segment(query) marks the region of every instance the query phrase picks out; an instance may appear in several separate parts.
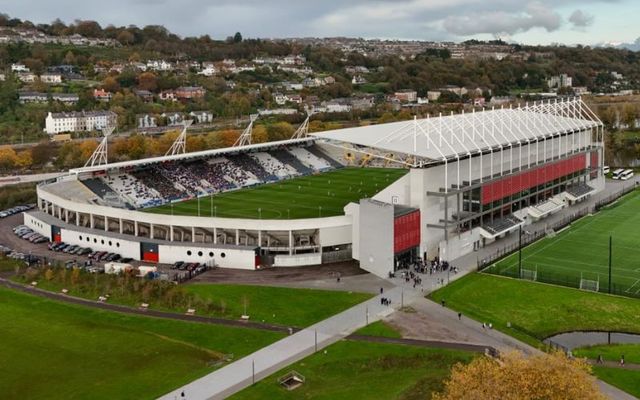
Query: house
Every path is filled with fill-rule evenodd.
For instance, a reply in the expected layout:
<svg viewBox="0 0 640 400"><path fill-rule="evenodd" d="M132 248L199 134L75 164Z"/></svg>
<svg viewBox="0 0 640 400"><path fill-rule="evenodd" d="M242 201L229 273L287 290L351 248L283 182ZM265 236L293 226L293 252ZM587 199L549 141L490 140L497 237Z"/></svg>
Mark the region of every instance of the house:
<svg viewBox="0 0 640 400"><path fill-rule="evenodd" d="M173 70L173 64L164 60L148 60L146 65L148 70L163 71L169 71Z"/></svg>
<svg viewBox="0 0 640 400"><path fill-rule="evenodd" d="M282 86L285 90L290 91L299 91L303 89L304 87L302 83L287 82L283 82L279 85Z"/></svg>
<svg viewBox="0 0 640 400"><path fill-rule="evenodd" d="M19 91L19 102L23 104L28 103L34 103L47 102L48 100L48 96L46 93L21 91L20 93Z"/></svg>
<svg viewBox="0 0 640 400"><path fill-rule="evenodd" d="M572 78L570 77L566 74L559 74L561 75L553 76L547 80L547 84L550 89L557 89L567 87L571 87L572 85Z"/></svg>
<svg viewBox="0 0 640 400"><path fill-rule="evenodd" d="M434 91L428 91L427 93L427 97L429 101L437 101L440 97L441 95L441 91L437 90L432 90Z"/></svg>
<svg viewBox="0 0 640 400"><path fill-rule="evenodd" d="M322 81L318 78L314 78L308 77L303 80L302 85L305 87L317 87L321 86Z"/></svg>
<svg viewBox="0 0 640 400"><path fill-rule="evenodd" d="M367 83L367 80L363 77L359 75L357 75L352 78L352 84L357 85L359 85Z"/></svg>
<svg viewBox="0 0 640 400"><path fill-rule="evenodd" d="M437 90L441 92L449 92L461 97L469 92L469 90L465 87L461 87L453 85L447 85L438 89Z"/></svg>
<svg viewBox="0 0 640 400"><path fill-rule="evenodd" d="M323 102L322 105L326 110L325 112L330 113L339 113L350 112L352 108L351 104L349 104L349 99L334 99L329 101Z"/></svg>
<svg viewBox="0 0 640 400"><path fill-rule="evenodd" d="M177 98L175 92L172 90L164 90L166 91L162 91L159 95L159 99L163 101L177 101Z"/></svg>
<svg viewBox="0 0 640 400"><path fill-rule="evenodd" d="M304 56L298 55L291 55L284 57L282 60L282 64L289 65L303 65L306 63L306 59Z"/></svg>
<svg viewBox="0 0 640 400"><path fill-rule="evenodd" d="M274 93L272 96L274 101L279 105L283 105L285 104L287 100L287 96L281 93Z"/></svg>
<svg viewBox="0 0 640 400"><path fill-rule="evenodd" d="M198 124L203 124L212 123L214 118L212 112L208 111L192 111L189 115L193 117L194 117L194 122Z"/></svg>
<svg viewBox="0 0 640 400"><path fill-rule="evenodd" d="M219 72L217 68L212 64L214 63L205 63L203 64L203 68L202 70L198 72L198 74L209 77L215 75Z"/></svg>
<svg viewBox="0 0 640 400"><path fill-rule="evenodd" d="M180 100L187 100L200 98L204 97L206 92L204 88L200 86L183 86L185 87L180 87L175 90L175 97Z"/></svg>
<svg viewBox="0 0 640 400"><path fill-rule="evenodd" d="M412 103L417 101L417 91L409 89L405 89L403 90L399 90L394 93L394 97L400 101L401 102L405 102L405 103L409 102Z"/></svg>
<svg viewBox="0 0 640 400"><path fill-rule="evenodd" d="M6 79L6 77L4 73L0 73L0 81L5 81Z"/></svg>
<svg viewBox="0 0 640 400"><path fill-rule="evenodd" d="M364 66L346 66L345 69L346 73L352 75L361 74L365 74L370 72L368 68Z"/></svg>
<svg viewBox="0 0 640 400"><path fill-rule="evenodd" d="M166 125L169 126L177 126L182 124L184 120L184 116L182 113L178 112L171 112L167 113L163 113L161 116L166 119Z"/></svg>
<svg viewBox="0 0 640 400"><path fill-rule="evenodd" d="M375 100L374 96L363 96L361 97L354 97L350 99L350 104L353 110L357 110L362 111L371 109L375 104Z"/></svg>
<svg viewBox="0 0 640 400"><path fill-rule="evenodd" d="M36 74L29 72L18 72L17 75L18 79L22 82L26 83L30 83L35 82L36 78Z"/></svg>
<svg viewBox="0 0 640 400"><path fill-rule="evenodd" d="M107 102L111 101L113 94L103 89L94 89L93 93L93 97L97 100L103 102Z"/></svg>
<svg viewBox="0 0 640 400"><path fill-rule="evenodd" d="M289 102L297 104L301 104L302 102L302 96L301 96L297 94L289 94L285 96L286 100Z"/></svg>
<svg viewBox="0 0 640 400"><path fill-rule="evenodd" d="M62 75L59 73L53 73L47 72L49 73L44 73L40 75L40 81L44 83L51 84L62 83Z"/></svg>
<svg viewBox="0 0 640 400"><path fill-rule="evenodd" d="M140 114L136 116L137 126L140 129L153 128L157 127L157 117L153 115L149 114Z"/></svg>
<svg viewBox="0 0 640 400"><path fill-rule="evenodd" d="M326 86L327 85L333 84L337 81L332 76L328 76L321 78Z"/></svg>
<svg viewBox="0 0 640 400"><path fill-rule="evenodd" d="M111 111L82 111L80 112L71 112L55 113L49 112L45 120L45 131L50 135L66 132L88 131L92 131L96 130L100 131L109 126L115 126L117 122L117 114Z"/></svg>
<svg viewBox="0 0 640 400"><path fill-rule="evenodd" d="M73 93L52 93L50 98L54 101L58 101L67 104L74 104L78 102L79 101L79 97L77 94Z"/></svg>
<svg viewBox="0 0 640 400"><path fill-rule="evenodd" d="M261 116L276 115L293 115L298 113L298 110L293 108L279 108L275 109L262 109L258 110L258 114Z"/></svg>
<svg viewBox="0 0 640 400"><path fill-rule="evenodd" d="M30 69L23 64L19 63L13 63L11 66L11 71L14 72L30 72Z"/></svg>
<svg viewBox="0 0 640 400"><path fill-rule="evenodd" d="M473 105L476 107L484 107L485 105L485 98L483 97L478 97L473 99Z"/></svg>
<svg viewBox="0 0 640 400"><path fill-rule="evenodd" d="M136 96L140 97L143 101L148 102L149 102L153 101L153 97L154 97L153 93L147 90L139 90L137 89L133 91Z"/></svg>

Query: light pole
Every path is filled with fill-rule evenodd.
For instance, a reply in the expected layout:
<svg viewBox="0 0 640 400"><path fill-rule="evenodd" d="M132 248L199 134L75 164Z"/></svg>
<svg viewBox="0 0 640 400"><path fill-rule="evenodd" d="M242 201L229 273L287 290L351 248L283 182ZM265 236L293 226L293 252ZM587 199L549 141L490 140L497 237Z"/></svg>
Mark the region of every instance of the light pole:
<svg viewBox="0 0 640 400"><path fill-rule="evenodd" d="M217 206L214 206L214 216L217 217Z"/></svg>
<svg viewBox="0 0 640 400"><path fill-rule="evenodd" d="M612 237L610 234L609 243L609 284L608 282L609 290L609 294L611 294L612 290Z"/></svg>
<svg viewBox="0 0 640 400"><path fill-rule="evenodd" d="M521 270L522 272L522 225L520 225L519 228L519 239L518 258L518 278L522 278Z"/></svg>
<svg viewBox="0 0 640 400"><path fill-rule="evenodd" d="M258 208L259 219L261 219L261 208Z"/></svg>

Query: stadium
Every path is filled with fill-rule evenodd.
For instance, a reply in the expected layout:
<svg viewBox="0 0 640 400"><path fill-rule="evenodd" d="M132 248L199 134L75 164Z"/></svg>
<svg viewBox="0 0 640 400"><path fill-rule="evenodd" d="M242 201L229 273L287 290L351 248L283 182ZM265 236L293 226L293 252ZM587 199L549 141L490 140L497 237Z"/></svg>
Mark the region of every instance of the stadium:
<svg viewBox="0 0 640 400"><path fill-rule="evenodd" d="M579 98L519 106L307 134L308 119L290 140L255 144L250 142L253 119L234 147L185 153L186 126L166 156L107 164L107 135L85 167L71 170L64 176L37 186L37 209L24 215L26 225L50 239L116 253L145 262L173 263L178 261L208 263L225 268L257 269L261 268L315 265L354 259L366 270L383 277L417 258L453 260L514 232L520 227L571 206L603 189L603 126L596 116Z"/></svg>

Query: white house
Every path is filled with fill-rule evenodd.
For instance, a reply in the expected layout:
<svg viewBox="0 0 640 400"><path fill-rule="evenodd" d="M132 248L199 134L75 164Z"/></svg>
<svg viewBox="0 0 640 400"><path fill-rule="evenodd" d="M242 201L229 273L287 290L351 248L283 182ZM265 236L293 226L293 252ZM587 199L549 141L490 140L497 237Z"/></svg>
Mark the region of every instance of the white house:
<svg viewBox="0 0 640 400"><path fill-rule="evenodd" d="M45 131L50 135L66 132L87 131L102 130L108 126L115 126L117 122L117 114L111 111L82 111L80 112L71 112L53 113L49 112L45 120Z"/></svg>
<svg viewBox="0 0 640 400"><path fill-rule="evenodd" d="M194 122L198 124L204 124L213 122L213 113L209 111L192 111L189 115L193 117L194 117L195 121Z"/></svg>
<svg viewBox="0 0 640 400"><path fill-rule="evenodd" d="M40 81L44 83L53 84L62 82L62 75L58 73L44 73L40 75Z"/></svg>
<svg viewBox="0 0 640 400"><path fill-rule="evenodd" d="M27 67L23 64L19 63L15 63L11 65L11 71L14 72L28 72L30 71L28 67Z"/></svg>

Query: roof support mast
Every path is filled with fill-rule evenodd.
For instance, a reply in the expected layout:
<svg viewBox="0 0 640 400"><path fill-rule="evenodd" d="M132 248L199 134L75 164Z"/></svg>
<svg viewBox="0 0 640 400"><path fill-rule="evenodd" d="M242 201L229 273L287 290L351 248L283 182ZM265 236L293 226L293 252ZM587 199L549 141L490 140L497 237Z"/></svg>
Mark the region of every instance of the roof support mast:
<svg viewBox="0 0 640 400"><path fill-rule="evenodd" d="M183 128L180 134L176 139L170 148L165 154L165 156L171 155L182 154L186 153L186 143L187 131L189 127L193 122L193 120L183 120Z"/></svg>
<svg viewBox="0 0 640 400"><path fill-rule="evenodd" d="M309 126L310 118L313 114L314 113L310 110L307 111L307 116L304 121L296 130L292 136L291 139L301 139L307 137L309 130Z"/></svg>
<svg viewBox="0 0 640 400"><path fill-rule="evenodd" d="M252 144L252 130L254 122L258 119L259 114L250 114L250 120L249 124L238 138L232 147L239 147L248 145Z"/></svg>
<svg viewBox="0 0 640 400"><path fill-rule="evenodd" d="M100 143L84 166L85 167L90 167L108 164L108 138L115 129L116 128L112 126L108 126L102 129L103 137Z"/></svg>

